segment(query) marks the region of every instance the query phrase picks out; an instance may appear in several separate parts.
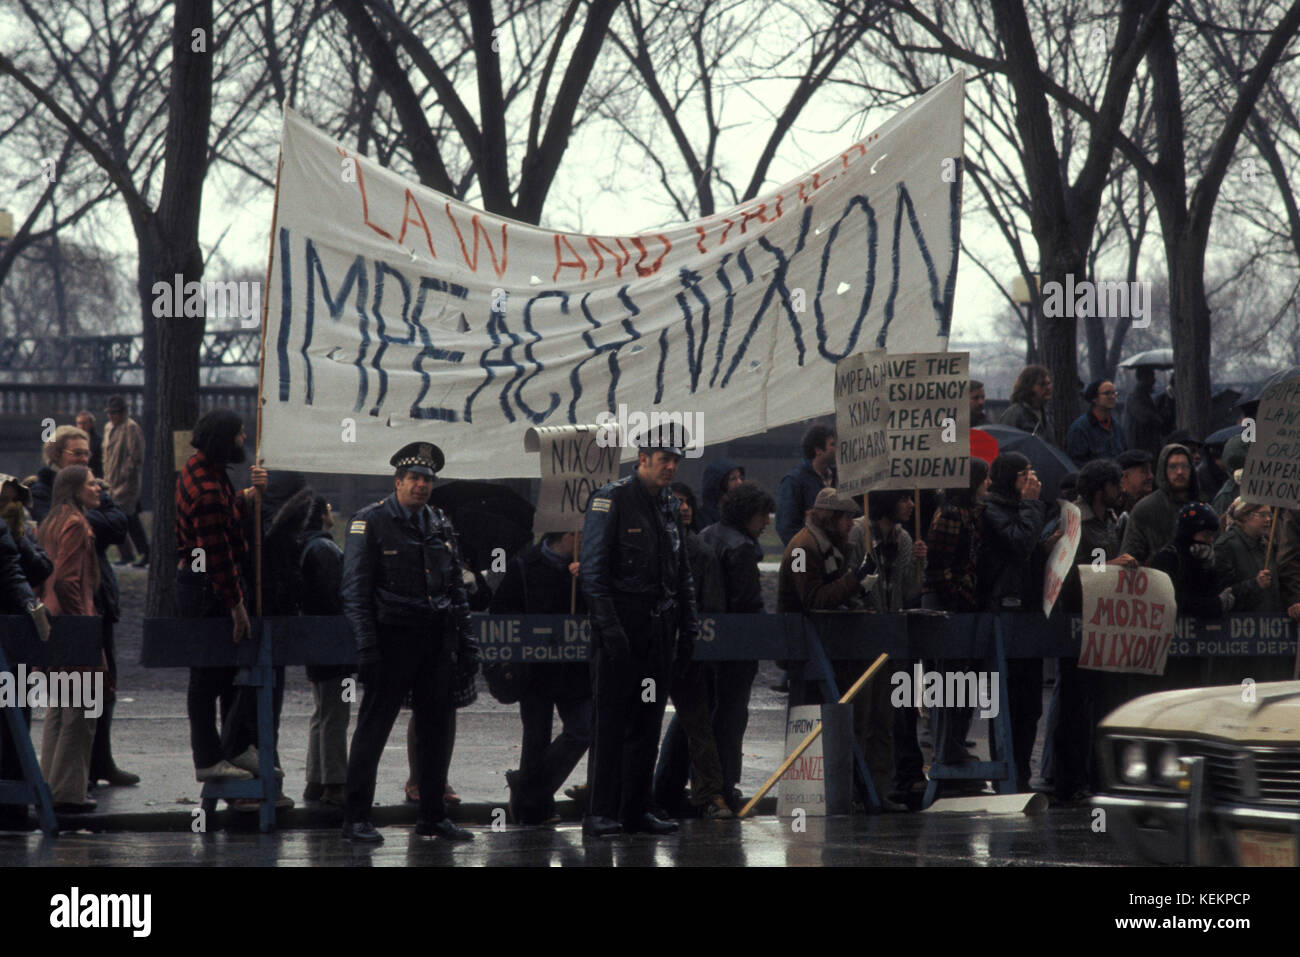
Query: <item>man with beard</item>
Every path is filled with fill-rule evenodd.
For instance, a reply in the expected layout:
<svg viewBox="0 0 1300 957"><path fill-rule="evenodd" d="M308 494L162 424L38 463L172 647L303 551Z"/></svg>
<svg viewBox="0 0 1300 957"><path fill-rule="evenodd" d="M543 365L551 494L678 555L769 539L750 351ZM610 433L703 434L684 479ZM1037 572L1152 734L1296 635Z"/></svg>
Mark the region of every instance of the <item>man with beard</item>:
<svg viewBox="0 0 1300 957"><path fill-rule="evenodd" d="M1170 444L1162 449L1156 468L1157 488L1132 507L1124 533L1122 551L1133 556L1141 564L1148 564L1153 555L1173 539L1176 528L1179 509L1189 502L1198 501L1198 491L1191 452L1184 445Z"/></svg>

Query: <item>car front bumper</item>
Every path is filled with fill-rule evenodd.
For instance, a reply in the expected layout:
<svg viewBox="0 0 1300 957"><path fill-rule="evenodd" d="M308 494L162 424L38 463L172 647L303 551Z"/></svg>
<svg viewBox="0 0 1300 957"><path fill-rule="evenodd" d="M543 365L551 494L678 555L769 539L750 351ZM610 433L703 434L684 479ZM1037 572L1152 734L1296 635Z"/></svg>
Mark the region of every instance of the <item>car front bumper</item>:
<svg viewBox="0 0 1300 957"><path fill-rule="evenodd" d="M1300 853L1300 808L1248 806L1237 804L1212 804L1193 811L1194 799L1140 794L1103 793L1093 798L1092 807L1105 810L1104 830L1142 861L1167 864L1238 865L1261 862L1261 857L1272 862L1296 863Z"/></svg>

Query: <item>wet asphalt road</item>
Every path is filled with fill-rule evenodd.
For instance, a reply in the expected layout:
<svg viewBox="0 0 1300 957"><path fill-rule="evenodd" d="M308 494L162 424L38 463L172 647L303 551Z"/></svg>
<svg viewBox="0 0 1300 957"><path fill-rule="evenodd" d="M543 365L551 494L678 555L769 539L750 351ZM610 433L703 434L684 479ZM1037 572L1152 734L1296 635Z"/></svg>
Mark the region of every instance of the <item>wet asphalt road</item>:
<svg viewBox="0 0 1300 957"><path fill-rule="evenodd" d="M458 845L416 837L411 826L381 827L386 842L377 847L350 844L335 829L287 830L267 836L254 833L111 833L67 832L54 841L35 834L0 834L0 866L120 867L124 866L321 867L350 866L752 867L913 866L1110 866L1128 863L1113 841L1091 831L1087 809L1055 809L1034 816L942 813L895 814L826 819L808 818L806 832L794 834L789 823L770 816L741 822L684 821L678 834L660 838L629 834L599 841L584 840L576 823L553 828L509 828L499 833L486 826L471 827L476 840Z"/></svg>

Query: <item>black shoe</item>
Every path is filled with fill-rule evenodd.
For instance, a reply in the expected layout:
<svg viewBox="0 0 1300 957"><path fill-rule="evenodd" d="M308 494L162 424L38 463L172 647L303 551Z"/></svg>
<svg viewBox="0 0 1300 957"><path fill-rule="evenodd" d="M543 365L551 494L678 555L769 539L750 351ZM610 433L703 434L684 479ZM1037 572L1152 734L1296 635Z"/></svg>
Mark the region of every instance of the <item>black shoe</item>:
<svg viewBox="0 0 1300 957"><path fill-rule="evenodd" d="M67 803L53 803L53 809L56 814L81 814L94 812L98 806L96 801L88 798L85 802L75 803L71 802Z"/></svg>
<svg viewBox="0 0 1300 957"><path fill-rule="evenodd" d="M342 827L342 834L345 839L358 843L379 844L383 843L384 839L369 821L361 821L357 822L345 822Z"/></svg>
<svg viewBox="0 0 1300 957"><path fill-rule="evenodd" d="M418 821L415 827L415 835L423 837L439 837L449 841L458 842L472 841L474 837L473 833L466 829L458 826L447 817L437 822Z"/></svg>
<svg viewBox="0 0 1300 957"><path fill-rule="evenodd" d="M302 796L304 803L316 803L320 801L324 793L324 785L317 782L307 783Z"/></svg>
<svg viewBox="0 0 1300 957"><path fill-rule="evenodd" d="M583 829L584 837L600 838L611 837L623 832L623 826L617 821L610 818L595 816L589 816L584 820Z"/></svg>
<svg viewBox="0 0 1300 957"><path fill-rule="evenodd" d="M645 812L638 821L624 823L624 830L628 833L635 833L668 834L678 832L679 826L676 822L663 820L649 812Z"/></svg>
<svg viewBox="0 0 1300 957"><path fill-rule="evenodd" d="M94 775L96 780L105 780L110 787L134 786L140 783L140 776L123 770L115 766L110 769L109 774Z"/></svg>

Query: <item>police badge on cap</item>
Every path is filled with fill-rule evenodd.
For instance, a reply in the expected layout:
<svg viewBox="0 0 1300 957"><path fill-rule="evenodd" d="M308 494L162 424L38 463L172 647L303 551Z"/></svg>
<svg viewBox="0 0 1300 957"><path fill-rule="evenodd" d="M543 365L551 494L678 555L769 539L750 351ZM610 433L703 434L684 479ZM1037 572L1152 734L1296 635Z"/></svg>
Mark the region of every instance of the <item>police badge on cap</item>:
<svg viewBox="0 0 1300 957"><path fill-rule="evenodd" d="M672 421L646 429L639 434L633 440L638 450L648 452L661 451L679 457L684 457L684 451L690 444L690 437L682 424Z"/></svg>
<svg viewBox="0 0 1300 957"><path fill-rule="evenodd" d="M445 461L443 453L439 447L429 442L412 442L398 450L390 460L390 464L396 468L431 477L443 468Z"/></svg>

